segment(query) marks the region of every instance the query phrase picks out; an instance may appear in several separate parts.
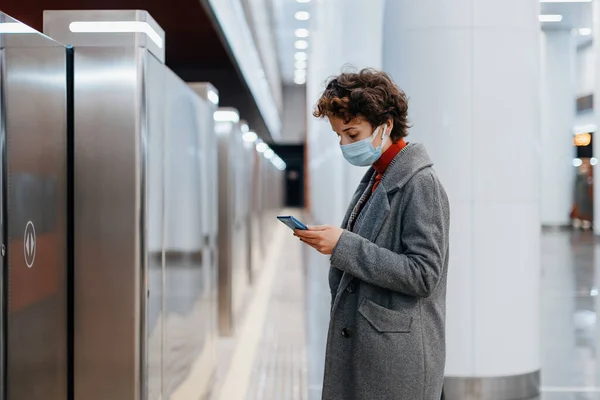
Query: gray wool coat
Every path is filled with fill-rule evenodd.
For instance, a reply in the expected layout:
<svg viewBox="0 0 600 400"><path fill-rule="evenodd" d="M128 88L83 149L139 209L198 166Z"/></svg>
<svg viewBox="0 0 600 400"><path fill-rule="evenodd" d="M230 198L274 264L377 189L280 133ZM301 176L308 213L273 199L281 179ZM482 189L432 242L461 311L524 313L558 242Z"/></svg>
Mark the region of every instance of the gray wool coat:
<svg viewBox="0 0 600 400"><path fill-rule="evenodd" d="M449 251L449 205L447 196L432 167L432 163L423 146L418 144L409 144L390 164L379 185L363 208L351 232L345 229L332 254L329 278L332 297L331 317L327 342L323 396L325 400L440 400L443 382L445 362L445 314L446 282ZM346 227L351 213L375 173L372 167L365 175L352 199L342 226Z"/></svg>

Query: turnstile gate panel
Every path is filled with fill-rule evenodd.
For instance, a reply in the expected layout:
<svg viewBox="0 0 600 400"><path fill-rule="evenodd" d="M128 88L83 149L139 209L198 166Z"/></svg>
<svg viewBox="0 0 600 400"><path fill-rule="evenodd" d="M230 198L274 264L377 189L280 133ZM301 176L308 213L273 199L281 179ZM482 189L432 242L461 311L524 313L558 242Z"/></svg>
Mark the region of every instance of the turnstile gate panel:
<svg viewBox="0 0 600 400"><path fill-rule="evenodd" d="M64 400L67 396L67 277L68 272L67 239L68 218L67 207L67 101L68 86L67 69L69 51L65 47L0 12L0 110L2 189L2 252L3 305L2 309L4 362L6 381L3 386L6 399L51 400Z"/></svg>

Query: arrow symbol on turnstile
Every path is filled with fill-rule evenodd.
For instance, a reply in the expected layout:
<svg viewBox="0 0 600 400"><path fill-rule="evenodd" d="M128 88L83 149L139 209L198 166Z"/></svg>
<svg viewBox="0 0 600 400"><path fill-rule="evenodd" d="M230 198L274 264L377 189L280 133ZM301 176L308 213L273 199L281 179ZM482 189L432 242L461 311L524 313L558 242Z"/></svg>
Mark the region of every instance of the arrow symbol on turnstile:
<svg viewBox="0 0 600 400"><path fill-rule="evenodd" d="M32 268L35 260L36 250L36 239L35 228L32 222L29 221L26 226L25 230L24 239L24 251L25 261L28 268Z"/></svg>

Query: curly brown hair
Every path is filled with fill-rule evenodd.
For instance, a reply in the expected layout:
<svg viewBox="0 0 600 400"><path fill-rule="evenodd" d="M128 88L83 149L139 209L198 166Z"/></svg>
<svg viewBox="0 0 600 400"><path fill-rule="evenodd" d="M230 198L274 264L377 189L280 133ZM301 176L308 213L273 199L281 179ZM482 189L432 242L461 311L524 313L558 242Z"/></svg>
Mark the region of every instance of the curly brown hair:
<svg viewBox="0 0 600 400"><path fill-rule="evenodd" d="M392 119L395 124L389 138L394 142L408 135L409 124L407 116L408 108L408 99L406 95L392 80L388 74L368 67L357 72L343 72L337 76L330 78L324 91L316 105L313 114L316 118L331 117L338 117L343 119L346 124L353 120L361 117L365 119L374 127L379 126Z"/></svg>

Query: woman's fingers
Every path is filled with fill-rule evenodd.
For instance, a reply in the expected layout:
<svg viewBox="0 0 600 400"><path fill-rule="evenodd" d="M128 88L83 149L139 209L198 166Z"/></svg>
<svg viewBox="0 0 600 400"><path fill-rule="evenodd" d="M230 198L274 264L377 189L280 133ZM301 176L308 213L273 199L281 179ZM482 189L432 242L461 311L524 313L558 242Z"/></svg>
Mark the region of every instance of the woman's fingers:
<svg viewBox="0 0 600 400"><path fill-rule="evenodd" d="M295 234L297 237L304 238L312 239L321 237L322 234L321 231L300 230L299 230L295 230Z"/></svg>
<svg viewBox="0 0 600 400"><path fill-rule="evenodd" d="M321 241L321 239L319 238L301 238L302 241L309 244L314 245L316 245L320 243Z"/></svg>

